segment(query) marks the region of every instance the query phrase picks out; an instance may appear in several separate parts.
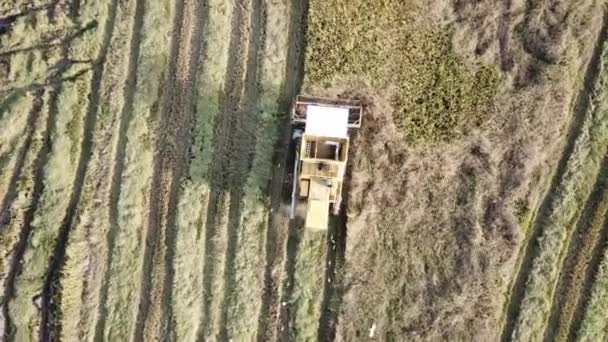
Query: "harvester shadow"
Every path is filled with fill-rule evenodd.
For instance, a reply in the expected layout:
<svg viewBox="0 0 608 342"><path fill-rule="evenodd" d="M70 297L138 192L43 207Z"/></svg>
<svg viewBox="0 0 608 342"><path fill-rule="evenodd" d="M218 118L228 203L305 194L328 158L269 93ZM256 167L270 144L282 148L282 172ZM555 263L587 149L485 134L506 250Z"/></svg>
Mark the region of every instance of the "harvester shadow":
<svg viewBox="0 0 608 342"><path fill-rule="evenodd" d="M285 244L289 246L298 246L300 237L296 236L297 240L293 241L295 232L291 222L288 229L289 233L288 241L279 241L277 230L286 229L280 225L283 221L284 213L280 210L281 204L285 199L290 199L291 186L284 187L285 172L289 157L289 148L291 137L290 115L284 115L279 125L280 129L274 151L273 162L274 168L268 191L270 198L270 205L266 230L265 249L264 290L262 296L262 304L258 318L257 341L261 342L273 339L275 331L280 329L278 320L275 327L269 323L280 318L275 314L282 286L279 279L275 279L273 271ZM289 113L293 98L300 91L303 78L304 64L304 52L306 45L306 38L305 34L307 25L308 0L291 1L291 15L289 29L289 41L285 77L278 100L278 108L280 113ZM295 265L291 265L292 277ZM295 260L288 261L293 264Z"/></svg>

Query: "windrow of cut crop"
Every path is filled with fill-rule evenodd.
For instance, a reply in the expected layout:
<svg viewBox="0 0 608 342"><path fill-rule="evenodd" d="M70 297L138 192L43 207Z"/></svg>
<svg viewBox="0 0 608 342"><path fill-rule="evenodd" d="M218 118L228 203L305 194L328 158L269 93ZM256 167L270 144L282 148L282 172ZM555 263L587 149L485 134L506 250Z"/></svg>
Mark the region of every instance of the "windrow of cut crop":
<svg viewBox="0 0 608 342"><path fill-rule="evenodd" d="M519 313L512 332L512 340L541 340L551 307L554 292L560 269L571 234L582 211L582 204L589 196L592 190L594 180L598 175L608 142L608 91L606 85L608 81L608 49L605 44L601 49L601 55L597 78L589 105L585 109L586 113L580 126L580 130L573 144L572 152L567 158L564 171L556 186L547 196L551 196L547 211L537 217L535 224L540 226L534 229L540 229L541 233L537 241L530 241L535 244L532 264L528 272L524 295L519 306ZM601 37L598 43L603 44Z"/></svg>
<svg viewBox="0 0 608 342"><path fill-rule="evenodd" d="M608 322L606 319L606 312L608 312L608 247L604 241L603 249L604 248L600 266L596 274L592 289L589 295L588 302L580 324L580 328L575 332L577 341L593 342L596 341L605 341L608 337ZM605 223L603 229L608 229Z"/></svg>
<svg viewBox="0 0 608 342"><path fill-rule="evenodd" d="M146 1L135 7L136 15L142 15L142 28L137 28L140 18L136 16L133 29L130 36L132 46L131 51L138 45L137 68L133 65L135 56L130 54L128 71L137 73L131 79L127 78L127 88L124 93L125 105L131 107L129 111L121 113L121 120L127 120L126 127L121 123L118 127L117 138L125 141L117 141L113 153L114 164L108 196L109 229L103 238L107 246L107 259L101 270L103 274L99 289L100 297L94 332L90 332L89 338L97 340L130 340L134 335L137 315L139 306L144 246L144 230L146 213L149 207L152 179L154 142L157 128L156 121L159 111L159 95L163 78L167 71L169 43L168 35L171 29L171 16L172 6L168 2ZM142 36L136 36L139 29ZM81 315L86 318L86 312Z"/></svg>
<svg viewBox="0 0 608 342"><path fill-rule="evenodd" d="M175 323L174 327L176 339L182 341L196 341L197 329L201 321L203 301L202 272L205 259L204 225L209 197L209 178L212 147L217 138L213 133L214 120L220 109L220 99L223 79L227 72L228 50L231 20L233 8L232 4L221 0L208 0L205 27L203 34L203 49L197 72L198 77L196 84L197 97L194 107L194 118L195 126L190 158L190 166L186 176L182 181L182 192L179 200L175 222L176 240L173 264L175 275L172 287L172 310Z"/></svg>
<svg viewBox="0 0 608 342"><path fill-rule="evenodd" d="M601 172L594 188L586 204L576 228L573 233L566 257L562 268L553 303L553 307L545 335L545 340L552 341L570 341L569 336L574 336L579 325L582 305L589 293L593 280L593 275L601 258L593 257L603 246L606 233L604 229L608 207L608 159L604 159Z"/></svg>
<svg viewBox="0 0 608 342"><path fill-rule="evenodd" d="M142 13L141 0L119 4L116 9L115 31L111 40L100 86L100 93L97 111L98 122L93 139L92 154L89 169L85 178L73 225L68 238L59 286L61 290L56 311L60 313L58 325L62 340L87 340L93 338L103 295L104 274L108 259L109 246L105 242L110 230L110 223L108 210L112 189L112 182L113 167L116 163L116 152L120 137L124 135L120 130L125 121L123 117L132 111L132 100L128 96L134 89L133 78L136 71L132 55L138 51L137 43Z"/></svg>

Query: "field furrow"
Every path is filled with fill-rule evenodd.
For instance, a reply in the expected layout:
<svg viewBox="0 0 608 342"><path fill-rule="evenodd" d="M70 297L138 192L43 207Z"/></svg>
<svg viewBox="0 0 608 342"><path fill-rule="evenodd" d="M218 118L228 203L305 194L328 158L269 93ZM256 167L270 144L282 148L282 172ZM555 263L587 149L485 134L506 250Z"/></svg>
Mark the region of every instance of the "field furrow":
<svg viewBox="0 0 608 342"><path fill-rule="evenodd" d="M606 56L606 47L604 43L606 31L604 27L598 37L597 45L589 65L582 89L574 109L574 117L564 154L560 161L550 189L545 198L534 223L532 236L512 291L506 323L503 330L503 340L539 340L543 338L545 325L549 317L554 292L561 264L573 229L581 213L582 205L592 192L593 182L600 170L600 164L608 143L608 111L605 107L606 90L604 85L607 74L605 70Z"/></svg>
<svg viewBox="0 0 608 342"><path fill-rule="evenodd" d="M198 66L202 45L201 32L204 18L202 16L203 4L196 1L187 1L183 4L177 3L176 7L167 78L161 100L161 107L159 121L159 136L156 142L155 168L153 173L152 186L155 190L150 199L150 211L148 216L147 239L146 248L152 248L152 253L144 252L144 271L138 324L145 323L142 337L146 340L168 340L173 333L173 322L171 300L171 286L174 280L173 259L175 244L175 211L178 204L181 180L187 168L188 154L191 143L194 98ZM136 328L135 340L141 340ZM150 293L145 292L146 287L150 289Z"/></svg>
<svg viewBox="0 0 608 342"><path fill-rule="evenodd" d="M594 258L594 253L601 252L606 234L608 230L604 229L608 207L608 159L604 159L602 168L593 191L588 199L576 228L573 233L566 257L563 265L553 301L553 306L546 330L544 340L549 341L561 341L572 340L580 324L582 302L586 299L593 283L594 275L598 267L599 257Z"/></svg>
<svg viewBox="0 0 608 342"><path fill-rule="evenodd" d="M203 265L205 261L204 223L210 194L209 181L211 166L212 149L218 137L214 134L214 124L216 116L219 112L223 79L227 72L228 51L231 19L233 9L232 4L219 0L209 0L204 8L204 38L200 63L197 71L198 77L196 84L197 98L194 108L195 133L191 150L191 160L187 175L182 181L183 190L180 197L175 222L176 238L173 265L175 275L172 287L172 310L174 319L176 340L193 341L197 339L197 330L202 320L203 296Z"/></svg>

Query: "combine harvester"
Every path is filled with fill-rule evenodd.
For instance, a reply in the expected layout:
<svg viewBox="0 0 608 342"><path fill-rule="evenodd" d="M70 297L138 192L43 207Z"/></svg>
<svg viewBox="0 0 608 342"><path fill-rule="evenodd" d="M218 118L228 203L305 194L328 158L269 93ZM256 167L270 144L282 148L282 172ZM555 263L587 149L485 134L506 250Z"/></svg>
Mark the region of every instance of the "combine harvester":
<svg viewBox="0 0 608 342"><path fill-rule="evenodd" d="M333 99L298 95L295 100L292 109L292 148L295 152L292 179L290 218L295 219L296 215L303 213L305 207L305 228L313 230L327 230L330 210L334 216L339 214L342 197L343 183L347 164L349 147L349 134L360 127L361 123L362 109L360 102L356 100Z"/></svg>

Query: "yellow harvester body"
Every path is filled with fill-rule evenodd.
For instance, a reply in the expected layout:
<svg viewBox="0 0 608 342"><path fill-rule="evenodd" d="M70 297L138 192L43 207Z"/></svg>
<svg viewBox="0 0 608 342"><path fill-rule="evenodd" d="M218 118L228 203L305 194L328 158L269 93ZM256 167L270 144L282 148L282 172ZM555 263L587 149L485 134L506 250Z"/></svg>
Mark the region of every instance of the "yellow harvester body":
<svg viewBox="0 0 608 342"><path fill-rule="evenodd" d="M328 226L330 211L335 215L339 214L342 197L343 184L348 159L349 143L349 131L360 126L361 108L357 101L349 100L343 100L298 96L295 103L292 122L296 125L304 126L304 130L299 130L299 145L296 155L296 173L293 200L295 202L296 190L298 199L306 203L306 209L305 224L306 228L316 230L325 230Z"/></svg>

